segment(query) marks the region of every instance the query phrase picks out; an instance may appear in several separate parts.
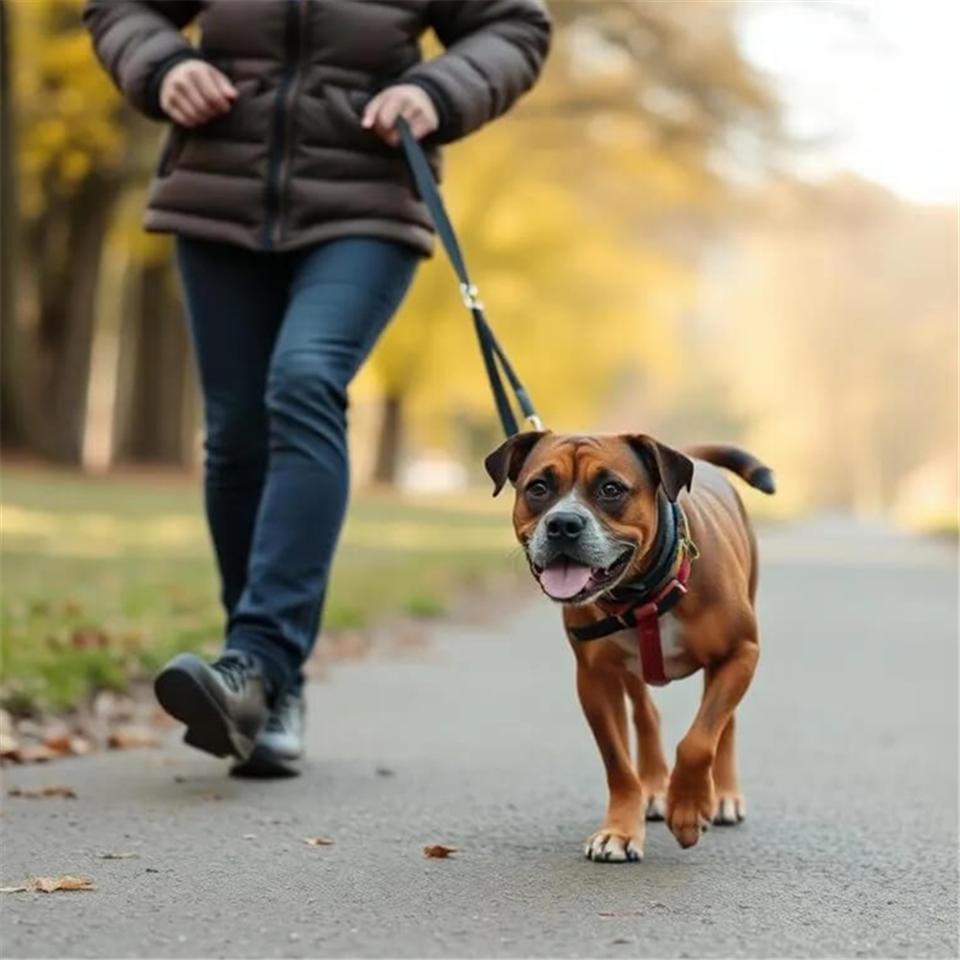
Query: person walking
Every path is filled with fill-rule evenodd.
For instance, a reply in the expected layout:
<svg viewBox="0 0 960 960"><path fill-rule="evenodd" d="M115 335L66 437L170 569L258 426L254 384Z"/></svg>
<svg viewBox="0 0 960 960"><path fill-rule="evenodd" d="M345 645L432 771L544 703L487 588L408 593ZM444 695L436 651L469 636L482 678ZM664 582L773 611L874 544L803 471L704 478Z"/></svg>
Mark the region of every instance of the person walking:
<svg viewBox="0 0 960 960"><path fill-rule="evenodd" d="M220 576L226 620L224 653L211 664L191 654L178 655L156 676L155 691L162 708L186 725L185 742L216 756L233 756L236 775L294 775L303 752L303 666L318 638L329 575L347 505L349 487L346 424L348 386L404 298L419 262L433 250L433 224L414 188L398 145L397 120L404 117L438 171L441 146L466 136L503 114L536 83L550 49L551 23L542 2L532 0L86 0L82 15L100 62L129 101L148 117L172 123L152 182L144 224L148 231L172 233L204 405L205 443L205 509ZM445 49L437 58L423 62L418 41L431 28ZM197 48L180 32L198 17L202 38Z"/></svg>

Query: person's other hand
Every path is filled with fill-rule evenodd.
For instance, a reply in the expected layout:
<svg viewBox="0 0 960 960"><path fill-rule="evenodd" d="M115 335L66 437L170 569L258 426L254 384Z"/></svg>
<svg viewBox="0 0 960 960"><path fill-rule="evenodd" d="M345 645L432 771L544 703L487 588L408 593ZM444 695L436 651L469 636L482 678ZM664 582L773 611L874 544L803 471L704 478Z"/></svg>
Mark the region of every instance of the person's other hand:
<svg viewBox="0 0 960 960"><path fill-rule="evenodd" d="M224 74L208 63L200 59L189 59L175 65L167 73L162 81L159 98L161 109L174 121L184 127L195 127L208 122L215 117L229 112L238 92Z"/></svg>
<svg viewBox="0 0 960 960"><path fill-rule="evenodd" d="M411 84L401 84L386 88L371 100L364 111L362 126L366 129L371 129L391 146L399 145L399 135L395 128L397 119L402 116L408 123L415 138L419 140L435 131L439 125L439 118L435 105L429 96L421 87Z"/></svg>

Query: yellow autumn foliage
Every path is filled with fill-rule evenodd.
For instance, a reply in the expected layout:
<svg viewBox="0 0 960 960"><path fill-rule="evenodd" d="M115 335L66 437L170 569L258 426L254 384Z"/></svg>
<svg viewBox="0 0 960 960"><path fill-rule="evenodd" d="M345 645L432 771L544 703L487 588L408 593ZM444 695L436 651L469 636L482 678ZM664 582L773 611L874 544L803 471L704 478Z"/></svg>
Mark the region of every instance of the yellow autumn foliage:
<svg viewBox="0 0 960 960"><path fill-rule="evenodd" d="M28 219L39 217L52 193L69 192L92 173L115 171L123 160L127 140L119 118L122 103L111 82L92 55L89 38L80 21L81 0L13 0L9 5L13 45L16 50L14 84L17 107L17 144L21 214Z"/></svg>

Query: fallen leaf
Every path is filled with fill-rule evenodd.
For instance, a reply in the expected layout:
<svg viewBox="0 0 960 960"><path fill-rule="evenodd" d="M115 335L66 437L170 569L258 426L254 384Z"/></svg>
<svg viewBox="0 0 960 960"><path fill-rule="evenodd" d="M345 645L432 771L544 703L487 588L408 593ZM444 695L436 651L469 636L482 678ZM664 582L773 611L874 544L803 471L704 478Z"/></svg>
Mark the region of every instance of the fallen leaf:
<svg viewBox="0 0 960 960"><path fill-rule="evenodd" d="M57 735L46 738L45 743L46 746L57 753L66 754L70 752L70 737L67 735Z"/></svg>
<svg viewBox="0 0 960 960"><path fill-rule="evenodd" d="M59 754L71 754L80 756L89 753L91 749L90 742L81 737L68 734L56 734L58 735L48 736L45 741L45 746Z"/></svg>
<svg viewBox="0 0 960 960"><path fill-rule="evenodd" d="M92 881L88 879L66 876L57 879L38 877L31 882L30 889L39 892L49 893L59 891L74 891L94 889Z"/></svg>
<svg viewBox="0 0 960 960"><path fill-rule="evenodd" d="M117 853L113 853L108 852L96 855L99 859L110 860L117 860L138 858L139 854L131 852Z"/></svg>
<svg viewBox="0 0 960 960"><path fill-rule="evenodd" d="M376 776L386 777L395 776L395 771L389 768L380 766L376 768Z"/></svg>
<svg viewBox="0 0 960 960"><path fill-rule="evenodd" d="M34 878L28 885L0 888L0 893L38 892L49 893L60 891L72 891L95 890L92 880L66 876L57 879L40 877Z"/></svg>
<svg viewBox="0 0 960 960"><path fill-rule="evenodd" d="M36 789L15 787L8 790L7 795L11 797L19 797L33 799L52 797L59 797L69 799L76 799L77 795L71 787L60 785L51 785Z"/></svg>
<svg viewBox="0 0 960 960"><path fill-rule="evenodd" d="M41 792L43 797L59 797L67 799L76 799L77 795L73 788L63 785L50 785L42 788Z"/></svg>
<svg viewBox="0 0 960 960"><path fill-rule="evenodd" d="M426 846L422 850L424 856L428 858L448 858L453 854L458 852L456 848L449 847L439 844Z"/></svg>
<svg viewBox="0 0 960 960"><path fill-rule="evenodd" d="M149 731L134 727L120 727L109 736L108 747L115 749L130 749L160 746L160 739Z"/></svg>
<svg viewBox="0 0 960 960"><path fill-rule="evenodd" d="M18 753L19 762L24 763L40 763L47 762L57 757L57 753L46 746L42 744L27 744L20 747Z"/></svg>
<svg viewBox="0 0 960 960"><path fill-rule="evenodd" d="M3 732L0 735L0 759L9 760L16 762L20 762L20 745L16 738L11 734Z"/></svg>
<svg viewBox="0 0 960 960"><path fill-rule="evenodd" d="M328 846L334 844L334 840L327 837L317 836L315 837L306 837L302 839L304 843L310 846Z"/></svg>

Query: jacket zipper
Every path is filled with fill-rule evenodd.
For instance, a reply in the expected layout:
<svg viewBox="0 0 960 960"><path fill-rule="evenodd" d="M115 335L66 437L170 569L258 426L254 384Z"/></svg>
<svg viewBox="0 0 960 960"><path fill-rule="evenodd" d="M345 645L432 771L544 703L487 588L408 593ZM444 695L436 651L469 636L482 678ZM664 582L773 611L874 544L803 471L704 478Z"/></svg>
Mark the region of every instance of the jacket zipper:
<svg viewBox="0 0 960 960"><path fill-rule="evenodd" d="M285 167L289 165L289 144L288 115L291 111L293 99L291 95L300 64L302 45L302 12L305 8L305 0L288 0L285 34L285 57L283 73L275 96L266 195L266 209L263 230L263 243L265 248L273 249L279 241L281 233L281 186Z"/></svg>

